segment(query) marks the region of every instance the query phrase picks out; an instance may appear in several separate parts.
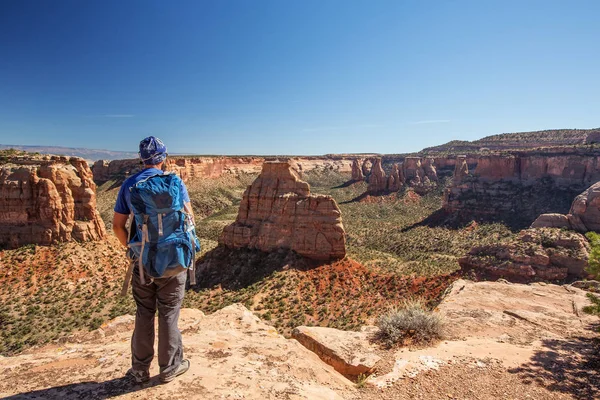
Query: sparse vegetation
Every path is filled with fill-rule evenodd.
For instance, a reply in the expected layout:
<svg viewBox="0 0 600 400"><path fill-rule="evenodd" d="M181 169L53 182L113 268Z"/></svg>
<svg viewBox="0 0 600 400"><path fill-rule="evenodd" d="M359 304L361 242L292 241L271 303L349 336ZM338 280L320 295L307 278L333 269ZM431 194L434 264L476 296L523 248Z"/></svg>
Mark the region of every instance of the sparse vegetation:
<svg viewBox="0 0 600 400"><path fill-rule="evenodd" d="M360 262L361 266L348 260L334 267L327 265L302 269L295 267L296 259L286 259L286 254L274 254L267 258L260 254L242 252L231 261L231 268L247 268L253 279L234 285L209 285L201 290L187 292L183 306L198 308L209 313L236 302L244 304L286 335L297 325L319 325L351 330L370 323L391 304L397 304L407 297L420 296L427 299L428 307L435 305L444 289L454 278L437 276L454 272L459 268L457 258L465 254L472 246L491 243L512 237L514 233L502 224L472 224L461 228L422 223L441 208L442 188L422 196L407 190L392 195L367 197L355 202L366 190L366 183L344 184L350 176L327 168L320 168L304 174L303 178L310 183L312 193L330 194L338 201L347 233L347 249L349 257ZM122 248L113 243L58 244L49 247L27 246L14 250L5 250L0 255L0 291L1 353L10 354L66 336L76 331L94 329L107 320L136 310L131 297L118 297L126 262ZM224 226L234 221L243 192L257 175L224 175L217 179L191 181L188 188L197 218L197 230L202 246L202 257L217 246L218 237ZM99 187L97 201L100 212L110 231L114 203L120 184L110 180ZM273 270L261 272L260 268L273 264Z"/></svg>

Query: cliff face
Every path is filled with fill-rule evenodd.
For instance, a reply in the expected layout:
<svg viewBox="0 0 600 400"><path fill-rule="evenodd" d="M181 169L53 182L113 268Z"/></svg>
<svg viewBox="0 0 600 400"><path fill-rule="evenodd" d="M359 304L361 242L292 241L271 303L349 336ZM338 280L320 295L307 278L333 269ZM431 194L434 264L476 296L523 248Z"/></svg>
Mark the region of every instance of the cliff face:
<svg viewBox="0 0 600 400"><path fill-rule="evenodd" d="M289 249L309 258L321 260L337 259L345 257L345 234L339 209L334 199L329 196L311 195L309 185L305 182L301 181L288 162L266 162L260 175L244 193L236 221L225 227L219 239L220 244L233 248L249 248L269 252L279 249Z"/></svg>
<svg viewBox="0 0 600 400"><path fill-rule="evenodd" d="M523 224L529 224L540 214L548 212L566 212L573 197L600 179L600 156L594 153L584 154L546 154L538 152L524 152L505 155L487 155L478 157L474 171L470 174L465 158L461 157L455 168L453 184L445 192L443 207L446 212L476 216L489 215L493 216L508 215L523 218Z"/></svg>
<svg viewBox="0 0 600 400"><path fill-rule="evenodd" d="M173 157L167 157L163 170L176 173L185 181L199 178L206 179L217 178L225 174L255 174L259 173L264 162L278 160L278 158L268 157ZM300 173L319 168L325 168L345 173L352 171L353 157L338 157L334 158L322 157L299 157L293 158L283 157L282 160L289 161L292 166ZM139 171L141 167L139 160L135 159L109 161L101 160L95 162L92 169L95 182L105 182L111 179L126 177Z"/></svg>
<svg viewBox="0 0 600 400"><path fill-rule="evenodd" d="M74 240L83 241L100 240L105 234L104 225L96 208L96 186L93 181L91 171L86 161L80 158L51 156L37 157L21 156L11 158L1 166L0 175L0 245L11 248L32 243L47 245L53 242Z"/></svg>

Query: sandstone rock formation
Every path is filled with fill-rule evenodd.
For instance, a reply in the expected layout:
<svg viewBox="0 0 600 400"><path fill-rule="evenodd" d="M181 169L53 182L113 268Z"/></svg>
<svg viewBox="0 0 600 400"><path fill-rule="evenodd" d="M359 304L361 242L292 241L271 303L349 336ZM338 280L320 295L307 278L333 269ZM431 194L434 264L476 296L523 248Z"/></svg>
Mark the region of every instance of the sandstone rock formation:
<svg viewBox="0 0 600 400"><path fill-rule="evenodd" d="M422 179L425 175L425 171L422 167L421 158L419 157L406 157L403 163L403 172L406 182L413 184L420 184Z"/></svg>
<svg viewBox="0 0 600 400"><path fill-rule="evenodd" d="M438 182L437 170L436 172L435 162L434 158L430 157L426 157L423 162L422 164L425 175L430 181L434 182Z"/></svg>
<svg viewBox="0 0 600 400"><path fill-rule="evenodd" d="M456 184L460 183L463 179L469 175L469 171L468 166L466 159L466 156L459 156L456 160L456 164L455 169L453 175L453 182Z"/></svg>
<svg viewBox="0 0 600 400"><path fill-rule="evenodd" d="M368 193L376 193L384 191L387 189L387 178L382 166L381 162L381 158L377 158L374 162L368 179Z"/></svg>
<svg viewBox="0 0 600 400"><path fill-rule="evenodd" d="M504 243L475 247L470 250L468 255L458 260L462 270L473 270L484 277L505 278L519 282L528 282L540 280L559 281L570 277L587 277L585 270L589 256L589 245L585 237L578 233L549 228L529 229L521 231L517 240Z"/></svg>
<svg viewBox="0 0 600 400"><path fill-rule="evenodd" d="M359 159L354 159L352 163L352 176L351 180L354 182L359 182L364 180L364 175L362 169L361 163Z"/></svg>
<svg viewBox="0 0 600 400"><path fill-rule="evenodd" d="M91 168L93 173L93 178L95 182L102 183L112 179L122 179L141 170L141 162L137 159L124 159L120 160L114 160L110 161L104 160L99 160L94 163Z"/></svg>
<svg viewBox="0 0 600 400"><path fill-rule="evenodd" d="M550 227L567 228L584 233L588 231L593 231L600 232L600 181L590 187L575 198L567 215L553 213L540 215L531 226L533 228Z"/></svg>
<svg viewBox="0 0 600 400"><path fill-rule="evenodd" d="M408 184L416 191L423 194L434 188L437 184L438 180L436 169L434 165L434 159L430 157L423 159L419 157L406 157L403 163L403 175L406 182Z"/></svg>
<svg viewBox="0 0 600 400"><path fill-rule="evenodd" d="M530 223L541 214L551 212L566 212L573 198L592 184L600 179L600 158L594 152L570 154L565 149L565 153L541 152L525 152L510 154L497 154L481 156L477 159L477 164L469 179L465 181L466 171L455 170L455 174L460 174L463 178L454 180L453 184L445 190L443 207L446 212L459 215L464 214L470 217L493 216L514 218L518 217L523 225Z"/></svg>
<svg viewBox="0 0 600 400"><path fill-rule="evenodd" d="M288 161L300 172L306 172L318 169L328 169L343 173L351 172L350 157L334 155L330 156L300 157L292 159L286 157L282 158L218 156L213 157L195 156L174 156L168 157L163 167L165 171L176 173L186 182L192 179L210 179L217 178L223 175L256 174L260 172L262 165L265 161ZM110 161L102 160L96 161L92 167L95 181L99 183L105 182L111 179L122 179L139 171L141 166L139 160L134 159L116 160Z"/></svg>
<svg viewBox="0 0 600 400"><path fill-rule="evenodd" d="M375 352L375 348L370 342L370 334L366 332L343 331L336 329L324 327L313 327L301 326L295 328L292 333L292 337L297 340L304 346L315 353L326 363L335 368L335 370L345 376L355 378L362 374L368 375L374 372L377 364L381 358Z"/></svg>
<svg viewBox="0 0 600 400"><path fill-rule="evenodd" d="M78 157L40 156L16 156L6 160L0 167L0 238L0 246L12 248L31 243L46 245L54 242L75 240L82 241L100 240L105 234L105 227L96 208L96 186L93 181L91 171L86 161Z"/></svg>
<svg viewBox="0 0 600 400"><path fill-rule="evenodd" d="M367 178L371 171L372 166L373 164L370 159L365 159L362 164L362 170L364 177L366 177Z"/></svg>
<svg viewBox="0 0 600 400"><path fill-rule="evenodd" d="M190 359L190 370L168 385L157 385L158 366L155 360L150 369L152 379L149 384L137 385L128 382L124 375L132 363L129 357L131 329L128 324L111 323L107 325L123 325L119 328L89 333L62 345L60 349L53 347L13 357L0 358L0 369L3 373L0 383L0 397L13 396L27 398L94 399L119 397L125 399L143 398L148 399L166 398L215 399L227 398L270 399L283 398L313 400L339 400L350 397L356 392L353 383L324 363L313 353L294 340L285 339L272 327L261 321L242 305L234 304L207 316L197 309L182 309L179 324L185 346L186 358Z"/></svg>
<svg viewBox="0 0 600 400"><path fill-rule="evenodd" d="M392 170L388 179L387 185L387 189L392 192L399 191L403 185L404 179L402 172L401 165L397 164L393 164Z"/></svg>
<svg viewBox="0 0 600 400"><path fill-rule="evenodd" d="M279 249L290 249L305 257L321 260L337 259L345 257L345 235L340 211L333 197L320 195L311 195L309 185L298 178L288 162L265 162L260 176L250 185L244 193L236 221L225 227L219 239L219 243L231 248L249 248L269 252Z"/></svg>

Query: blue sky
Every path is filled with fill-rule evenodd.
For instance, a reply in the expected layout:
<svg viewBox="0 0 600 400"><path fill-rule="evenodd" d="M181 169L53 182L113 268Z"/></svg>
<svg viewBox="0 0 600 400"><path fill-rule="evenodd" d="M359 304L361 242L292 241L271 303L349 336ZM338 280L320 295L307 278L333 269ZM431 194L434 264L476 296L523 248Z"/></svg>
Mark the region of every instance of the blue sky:
<svg viewBox="0 0 600 400"><path fill-rule="evenodd" d="M0 0L0 144L53 145L135 151L140 138L156 134L166 142L171 152L209 154L316 154L354 152L402 153L458 139L471 140L495 133L560 128L590 128L600 126L600 1L505 0L469 1L238 0L192 1L72 1Z"/></svg>

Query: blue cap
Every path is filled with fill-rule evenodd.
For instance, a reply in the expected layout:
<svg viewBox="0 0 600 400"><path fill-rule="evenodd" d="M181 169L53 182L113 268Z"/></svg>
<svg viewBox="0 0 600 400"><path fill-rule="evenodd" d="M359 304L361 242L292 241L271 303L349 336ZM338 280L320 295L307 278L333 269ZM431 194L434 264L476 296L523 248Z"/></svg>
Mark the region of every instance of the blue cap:
<svg viewBox="0 0 600 400"><path fill-rule="evenodd" d="M165 144L158 138L153 136L149 136L141 141L139 145L139 156L142 162L146 165L156 165L162 162L166 159L167 155L167 148Z"/></svg>

